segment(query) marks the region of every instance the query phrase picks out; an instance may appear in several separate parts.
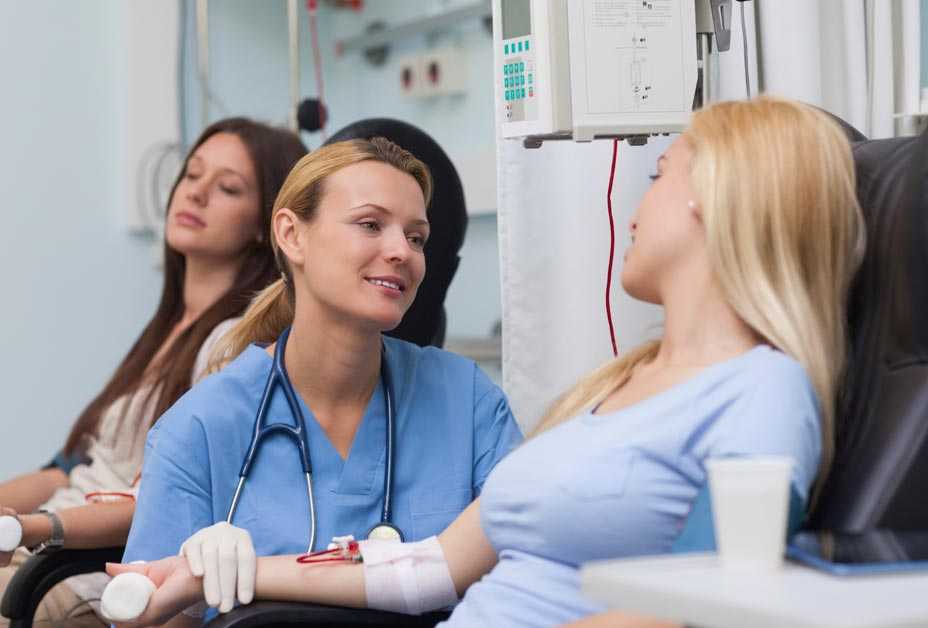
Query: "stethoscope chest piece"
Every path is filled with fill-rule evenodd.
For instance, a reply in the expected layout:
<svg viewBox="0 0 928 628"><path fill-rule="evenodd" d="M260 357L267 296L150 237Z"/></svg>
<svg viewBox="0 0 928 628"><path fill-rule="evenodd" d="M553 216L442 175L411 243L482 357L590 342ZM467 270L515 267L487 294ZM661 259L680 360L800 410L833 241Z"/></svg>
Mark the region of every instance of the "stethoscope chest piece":
<svg viewBox="0 0 928 628"><path fill-rule="evenodd" d="M373 540L396 541L403 542L404 540L402 533L399 528L387 522L383 521L373 526L368 532L367 535L368 540Z"/></svg>

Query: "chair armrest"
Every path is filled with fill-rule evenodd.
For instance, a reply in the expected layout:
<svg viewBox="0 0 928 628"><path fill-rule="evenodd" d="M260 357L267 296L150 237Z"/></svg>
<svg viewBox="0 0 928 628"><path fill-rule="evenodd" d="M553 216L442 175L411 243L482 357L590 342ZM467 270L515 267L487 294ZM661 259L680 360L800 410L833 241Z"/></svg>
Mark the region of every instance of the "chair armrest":
<svg viewBox="0 0 928 628"><path fill-rule="evenodd" d="M246 606L241 606L228 613L218 616L208 624L209 628L249 628L263 626L294 625L313 626L329 628L347 628L377 626L415 628L432 628L450 615L446 612L434 612L416 616L366 609L358 609L302 603L280 602L257 602Z"/></svg>
<svg viewBox="0 0 928 628"><path fill-rule="evenodd" d="M65 579L75 575L103 571L106 562L120 562L124 551L123 547L82 550L63 550L48 554L32 556L20 566L6 588L0 607L0 614L14 622L10 626L31 626L33 617L40 602L47 592L54 586Z"/></svg>

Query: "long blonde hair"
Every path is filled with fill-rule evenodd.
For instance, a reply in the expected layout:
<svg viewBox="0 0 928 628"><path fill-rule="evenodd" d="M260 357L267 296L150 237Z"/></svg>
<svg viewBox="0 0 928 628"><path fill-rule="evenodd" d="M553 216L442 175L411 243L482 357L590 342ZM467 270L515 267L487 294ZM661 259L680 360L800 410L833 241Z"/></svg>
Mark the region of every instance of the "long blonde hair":
<svg viewBox="0 0 928 628"><path fill-rule="evenodd" d="M288 208L304 221L312 220L325 192L324 185L329 176L347 166L366 161L374 161L384 163L412 176L422 191L427 208L432 196L432 179L428 167L409 152L383 137L374 137L369 140L353 139L324 146L304 156L290 171L274 203L271 220L281 208ZM294 292L292 272L285 256L281 250L271 229L270 242L281 278L268 286L254 298L238 324L222 337L210 358L210 372L218 370L241 353L251 343L270 343L276 340L282 331L292 323L294 315Z"/></svg>
<svg viewBox="0 0 928 628"><path fill-rule="evenodd" d="M823 112L801 103L768 97L745 101L719 103L695 113L685 137L693 151L692 182L702 210L711 270L727 301L741 319L767 342L799 362L808 374L822 405L822 457L818 479L823 479L834 456L835 406L838 384L843 373L846 349L845 311L848 288L863 255L864 223L856 195L854 166L849 144L841 128ZM637 365L654 360L661 344L654 340L595 370L553 404L535 431L540 432L600 403L628 380Z"/></svg>

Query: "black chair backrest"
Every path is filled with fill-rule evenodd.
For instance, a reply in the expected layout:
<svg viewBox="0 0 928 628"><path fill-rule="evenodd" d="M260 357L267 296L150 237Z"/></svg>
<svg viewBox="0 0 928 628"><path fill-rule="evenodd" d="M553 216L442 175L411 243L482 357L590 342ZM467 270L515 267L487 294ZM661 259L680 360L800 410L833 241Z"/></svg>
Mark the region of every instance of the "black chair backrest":
<svg viewBox="0 0 928 628"><path fill-rule="evenodd" d="M443 306L447 291L459 264L459 252L464 240L468 220L462 184L453 164L441 147L424 131L406 122L384 118L362 120L351 124L331 136L326 144L352 139L381 136L406 149L428 166L432 174L434 191L427 213L431 228L430 237L425 249L427 271L414 302L398 327L387 334L423 345L441 346L444 340L445 320Z"/></svg>
<svg viewBox="0 0 928 628"><path fill-rule="evenodd" d="M866 218L868 242L864 262L852 287L849 304L850 349L848 367L838 408L838 438L835 464L808 524L812 528L857 531L875 528L928 529L928 407L928 135L858 142L853 149L857 167L858 195Z"/></svg>

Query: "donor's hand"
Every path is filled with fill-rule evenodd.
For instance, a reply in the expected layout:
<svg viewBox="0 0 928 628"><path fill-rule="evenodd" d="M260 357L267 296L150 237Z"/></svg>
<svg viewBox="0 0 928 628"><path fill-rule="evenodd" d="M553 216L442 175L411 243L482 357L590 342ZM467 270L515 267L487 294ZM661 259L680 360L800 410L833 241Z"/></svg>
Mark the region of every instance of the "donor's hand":
<svg viewBox="0 0 928 628"><path fill-rule="evenodd" d="M185 558L178 556L142 564L123 564L107 563L106 572L114 577L105 590L101 599L101 612L120 627L161 625L187 608L203 600L202 580L192 574Z"/></svg>

